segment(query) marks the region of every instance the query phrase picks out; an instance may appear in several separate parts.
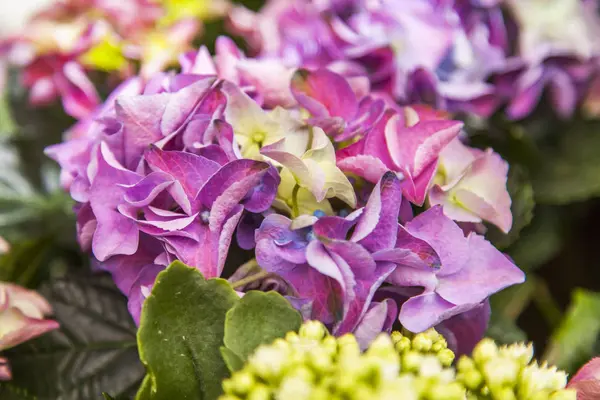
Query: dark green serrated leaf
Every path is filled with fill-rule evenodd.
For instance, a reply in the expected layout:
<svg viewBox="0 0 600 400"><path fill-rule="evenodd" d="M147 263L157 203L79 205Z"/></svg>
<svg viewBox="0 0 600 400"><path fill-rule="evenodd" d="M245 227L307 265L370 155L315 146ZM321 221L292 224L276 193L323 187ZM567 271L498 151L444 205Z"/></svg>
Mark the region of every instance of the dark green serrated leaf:
<svg viewBox="0 0 600 400"><path fill-rule="evenodd" d="M298 330L302 322L302 318L299 312L292 307L289 302L278 293L274 292L268 292L250 291L228 312L225 324L224 342L226 347L238 355L244 362L260 344L270 343L277 338L284 337L287 332Z"/></svg>
<svg viewBox="0 0 600 400"><path fill-rule="evenodd" d="M536 170L532 180L537 202L552 204L564 204L600 196L600 164L597 159L600 151L600 121L577 121L561 134L558 145L554 148L544 152L544 158Z"/></svg>
<svg viewBox="0 0 600 400"><path fill-rule="evenodd" d="M67 279L56 280L41 288L41 292L53 306L56 320L61 324L61 328L6 352L13 370L13 380L10 384L41 400L64 400L101 399L103 391L108 390L117 397L134 393L144 375L144 369L138 358L135 336L136 328L127 308L126 300L114 285L111 278L105 275L72 276Z"/></svg>
<svg viewBox="0 0 600 400"><path fill-rule="evenodd" d="M240 370L244 365L244 361L234 352L226 347L222 346L220 350L222 357L227 367L230 372L234 372Z"/></svg>
<svg viewBox="0 0 600 400"><path fill-rule="evenodd" d="M559 326L553 334L549 345L544 356L545 360L554 365L569 372L573 372L583 362L588 359L593 355L594 347L600 333L600 293L596 293L581 289L576 289L573 294L572 302L565 316Z"/></svg>
<svg viewBox="0 0 600 400"><path fill-rule="evenodd" d="M176 261L158 275L151 294L144 303L138 337L141 358L147 368L151 385L149 392L147 383L138 394L137 399L169 400L173 399L200 400L214 400L222 393L221 382L229 373L220 353L223 340L226 313L239 299L236 293L224 279L205 280L199 271Z"/></svg>

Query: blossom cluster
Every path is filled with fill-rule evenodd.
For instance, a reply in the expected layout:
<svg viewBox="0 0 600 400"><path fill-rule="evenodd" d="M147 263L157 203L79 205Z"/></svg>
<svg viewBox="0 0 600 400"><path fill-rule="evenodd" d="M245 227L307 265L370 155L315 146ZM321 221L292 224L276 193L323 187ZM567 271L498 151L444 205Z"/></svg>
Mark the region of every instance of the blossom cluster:
<svg viewBox="0 0 600 400"><path fill-rule="evenodd" d="M258 57L250 63L242 62L238 69L240 77L253 85L259 85L268 100L274 85L283 84L277 92L284 93L284 72L301 67L311 68L322 67L338 72L360 84L360 78L366 76L374 89L392 97L403 104L421 102L454 112L466 112L487 116L503 106L508 117L519 120L533 112L545 89L556 113L564 118L570 116L586 95L588 84L598 70L598 56L600 52L600 19L595 0L557 0L550 5L537 0L271 0L258 14L239 6L231 11L230 18L234 30L249 39L249 43ZM281 72L281 81L255 79L253 72L261 63ZM586 107L597 109L600 79L590 92Z"/></svg>
<svg viewBox="0 0 600 400"><path fill-rule="evenodd" d="M65 112L77 119L87 118L101 102L100 97L92 80L102 72L113 74L119 80L138 72L147 77L175 63L179 54L191 48L192 42L202 29L202 20L225 13L227 3L218 1L188 0L181 1L167 0L132 0L122 1L100 0L60 0L35 15L21 33L0 42L0 58L4 55L11 63L22 67L22 83L29 91L29 101L34 106L45 105L61 97Z"/></svg>
<svg viewBox="0 0 600 400"><path fill-rule="evenodd" d="M405 338L409 347L412 342L395 331L391 337L385 334L379 335L365 352L361 353L358 341L351 333L338 338L331 337L320 323L311 320L302 326L298 334L291 332L283 339L277 339L272 344L260 346L242 369L223 382L224 393L219 400L262 399L278 398L285 399L370 399L459 400L464 399L575 400L577 396L575 390L565 389L567 374L552 367L540 366L535 362L531 362L533 355L532 347L518 344L498 348L493 341L486 339L475 347L473 358L462 356L456 369L451 367L430 353L431 339L439 341L439 334L432 330L414 337L411 350L398 351L398 343L393 336Z"/></svg>
<svg viewBox="0 0 600 400"><path fill-rule="evenodd" d="M244 283L267 278L309 319L321 320L337 335L354 331L364 347L380 332L389 330L397 318L410 331L419 332L438 325L457 349L465 352L483 335L489 314L488 296L525 279L523 272L483 237L467 227L488 222L507 232L512 225L511 201L506 189L507 163L491 150L482 151L467 146L460 137L462 123L425 106L400 106L370 90L369 80L358 82L325 68L296 70L286 78L290 99L260 94L240 76L222 77L235 70L236 57L226 57L217 50L232 45L228 39L220 38L214 60L205 50L181 55L181 73L157 73L150 80L137 77L125 81L96 112L81 134L47 149L47 154L60 163L62 183L76 201L78 240L84 250L90 251L101 269L111 272L119 288L129 297L129 307L136 320L158 272L175 259L199 269L206 278L222 276L232 239L243 249L253 249L259 273L242 278ZM264 79L281 79L258 64ZM415 217L413 205L423 211Z"/></svg>

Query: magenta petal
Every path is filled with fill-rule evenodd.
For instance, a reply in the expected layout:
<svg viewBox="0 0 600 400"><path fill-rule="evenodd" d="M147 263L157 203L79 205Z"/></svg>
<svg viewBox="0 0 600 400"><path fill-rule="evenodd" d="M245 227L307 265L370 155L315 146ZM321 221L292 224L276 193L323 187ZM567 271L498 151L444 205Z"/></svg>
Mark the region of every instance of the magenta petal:
<svg viewBox="0 0 600 400"><path fill-rule="evenodd" d="M427 195L428 191L431 186L437 167L437 162L434 162L427 167L419 176L415 177L407 173L406 178L402 183L403 194L409 201L418 206L422 206Z"/></svg>
<svg viewBox="0 0 600 400"><path fill-rule="evenodd" d="M466 311L443 299L435 293L427 293L410 298L402 305L399 316L399 320L403 327L414 333L422 332L436 325L442 321L464 311Z"/></svg>
<svg viewBox="0 0 600 400"><path fill-rule="evenodd" d="M437 291L441 297L455 304L478 303L484 300L492 294L512 285L524 282L526 275L503 254L481 236L471 233L468 238L468 253L470 257L465 266L451 275L445 276L440 281Z"/></svg>
<svg viewBox="0 0 600 400"><path fill-rule="evenodd" d="M367 311L373 297L381 285L395 268L395 265L388 263L380 263L370 276L355 280L356 284L353 289L353 295L350 297L347 293L345 297L349 299L349 302L347 310L342 321L333 328L333 333L337 335L341 335L345 333L352 332L363 317ZM338 265L343 265L339 260L335 260Z"/></svg>
<svg viewBox="0 0 600 400"><path fill-rule="evenodd" d="M270 180L267 186L270 192L265 194L265 198L253 199L254 190L258 189L257 196L261 196L260 187L263 183L263 179L269 171L270 165L265 163L244 159L230 162L213 175L200 191L198 197L204 207L210 209L209 223L212 231L221 225L235 207L250 196L249 206L260 205L256 208L251 207L249 211L260 212L269 207L276 192L275 179ZM268 174L269 180L273 177Z"/></svg>
<svg viewBox="0 0 600 400"><path fill-rule="evenodd" d="M97 108L100 103L100 99L93 84L86 75L81 65L73 61L65 63L61 74L56 74L56 82L58 89L61 93L65 111L70 115L78 119L82 119L87 117Z"/></svg>
<svg viewBox="0 0 600 400"><path fill-rule="evenodd" d="M215 173L219 170L219 164L206 158L189 153L178 151L164 151L154 146L145 153L145 158L152 170L156 171L160 171L170 175L181 184L188 198L194 199L204 184Z"/></svg>
<svg viewBox="0 0 600 400"><path fill-rule="evenodd" d="M443 214L441 206L436 206L419 215L406 224L405 228L408 233L424 241L432 247L440 258L441 264L441 268L438 274L447 275L452 274L460 270L468 262L470 247L459 226Z"/></svg>
<svg viewBox="0 0 600 400"><path fill-rule="evenodd" d="M216 80L216 77L206 77L172 94L166 106L160 122L160 131L165 136L178 130L189 117L192 112L198 105L201 99L207 95Z"/></svg>
<svg viewBox="0 0 600 400"><path fill-rule="evenodd" d="M245 250L249 250L253 249L256 245L255 238L255 234L257 230L261 225L262 221L264 220L264 216L260 214L245 212L242 217L236 231L236 239L239 247Z"/></svg>
<svg viewBox="0 0 600 400"><path fill-rule="evenodd" d="M343 292L338 282L314 269L307 264L299 264L281 273L281 276L289 282L297 292L300 297L311 303L311 314L310 319L315 319L327 324L332 324L336 321L342 318L344 310Z"/></svg>
<svg viewBox="0 0 600 400"><path fill-rule="evenodd" d="M90 190L90 204L98 222L92 242L92 249L95 256L98 260L103 261L113 255L121 254L128 255L134 254L138 247L139 233L135 222L117 211L117 205L124 203L124 196L126 189L117 185L132 185L140 179L139 175L120 167L105 143L101 143L97 156L98 169Z"/></svg>
<svg viewBox="0 0 600 400"><path fill-rule="evenodd" d="M126 295L128 294L134 281L139 273L145 266L153 263L157 256L164 253L164 249L159 241L146 235L142 235L140 239L140 245L135 254L127 256L120 255L111 257L98 265L100 269L111 273L113 279L120 291Z"/></svg>
<svg viewBox="0 0 600 400"><path fill-rule="evenodd" d="M253 187L253 188L244 199L243 204L244 208L249 211L255 213L265 212L272 204L276 194L279 184L281 180L278 171L275 167L271 166L263 176L259 184Z"/></svg>
<svg viewBox="0 0 600 400"><path fill-rule="evenodd" d="M481 304L468 311L454 316L442 322L435 327L437 331L444 336L448 343L448 347L455 352L457 358L463 355L470 355L475 346L484 336L487 330L489 320L491 312L489 302L486 301Z"/></svg>
<svg viewBox="0 0 600 400"><path fill-rule="evenodd" d="M428 291L433 291L436 287L438 283L438 280L435 275L435 271L431 270L402 266L402 264L398 264L397 269L388 277L388 282L400 287L420 287L424 288Z"/></svg>
<svg viewBox="0 0 600 400"><path fill-rule="evenodd" d="M297 70L292 78L291 87L292 92L299 104L305 108L312 114L317 117L330 116L334 117L337 116L349 121L354 118L358 110L358 106L354 92L346 80L341 76L327 69L319 69L313 72L303 69Z"/></svg>
<svg viewBox="0 0 600 400"><path fill-rule="evenodd" d="M142 269L131 286L131 288L128 294L128 309L136 324L139 325L142 306L145 300L149 295L158 274L160 271L164 270L164 266L156 265L151 264Z"/></svg>
<svg viewBox="0 0 600 400"><path fill-rule="evenodd" d="M355 285L355 280L349 266L345 263L336 263L323 245L317 241L311 241L307 247L307 260L311 267L318 271L322 274L336 280L340 285L344 293L352 289Z"/></svg>
<svg viewBox="0 0 600 400"><path fill-rule="evenodd" d="M316 221L313 227L315 235L324 242L334 239L337 240L345 240L351 228L355 225L356 221L351 219L334 216L325 216Z"/></svg>
<svg viewBox="0 0 600 400"><path fill-rule="evenodd" d="M545 78L543 74L542 67L539 66L529 70L519 79L519 87L516 91L513 98L506 111L507 115L512 119L520 119L525 117L530 114L537 105L539 101L543 91L545 83Z"/></svg>
<svg viewBox="0 0 600 400"><path fill-rule="evenodd" d="M230 215L215 229L210 229L208 225L203 223L197 219L185 229L197 239L193 239L179 235L163 237L168 249L174 253L178 259L190 266L198 268L206 278L220 277L233 235L235 228L241 217L243 209L239 206L232 208Z"/></svg>
<svg viewBox="0 0 600 400"><path fill-rule="evenodd" d="M160 172L153 172L145 177L134 185L127 188L125 193L124 198L130 205L137 207L143 207L149 205L156 197L160 193L168 187L173 184L173 179L170 175Z"/></svg>
<svg viewBox="0 0 600 400"><path fill-rule="evenodd" d="M368 279L372 278L376 271L377 267L370 253L364 247L359 244L344 240L333 240L321 239L327 249L330 250L331 256L337 263L340 259L347 263L352 272L357 279Z"/></svg>
<svg viewBox="0 0 600 400"><path fill-rule="evenodd" d="M367 312L362 318L355 329L354 334L362 350L365 350L376 337L383 332L390 332L393 324L397 317L398 313L398 309L396 303L391 299L386 299L379 303L372 303Z"/></svg>
<svg viewBox="0 0 600 400"><path fill-rule="evenodd" d="M561 70L555 70L552 77L549 81L549 91L552 104L559 115L564 118L568 118L571 117L578 103L580 95L574 83L568 73Z"/></svg>
<svg viewBox="0 0 600 400"><path fill-rule="evenodd" d="M416 116L411 115L407 118L417 118L416 125L404 126L408 122L397 115L389 120L385 130L385 136L392 159L397 166L409 172L414 177L418 176L438 158L440 151L458 135L463 125L461 122L441 119L419 120L418 112L408 107L406 113L416 113Z"/></svg>
<svg viewBox="0 0 600 400"><path fill-rule="evenodd" d="M277 214L272 214L266 217L255 234L256 244L256 248L255 252L257 261L261 267L268 271L281 274L287 269L292 269L294 264L306 264L306 248L308 241L306 238L306 230L290 230L291 220L284 216Z"/></svg>
<svg viewBox="0 0 600 400"><path fill-rule="evenodd" d="M358 155L344 158L337 160L337 165L342 171L355 174L373 183L378 181L389 169L384 165L380 159L369 155Z"/></svg>
<svg viewBox="0 0 600 400"><path fill-rule="evenodd" d="M239 197L236 202L237 204L241 201L251 188L258 184L265 173L269 170L270 165L266 163L245 159L239 159L231 162L222 167L214 174L211 177L202 188L197 197L205 207L211 208L214 202L229 188L239 182L244 182L244 187L247 192L241 193L237 184L235 187L235 192Z"/></svg>
<svg viewBox="0 0 600 400"><path fill-rule="evenodd" d="M115 107L117 119L123 123L122 142L121 148L124 149L123 162L126 167L133 168L136 166L144 151L149 145L158 141L164 137L160 128L161 118L166 108L169 101L169 94L162 94L137 96L125 96L119 97L116 101Z"/></svg>
<svg viewBox="0 0 600 400"><path fill-rule="evenodd" d="M389 121L396 116L396 112L388 108L377 123L370 131L364 140L364 149L363 151L365 155L371 155L377 158L389 169L393 169L395 165L390 154L390 150L387 143L386 136L386 131Z"/></svg>
<svg viewBox="0 0 600 400"><path fill-rule="evenodd" d="M396 236L398 229L398 216L402 197L400 185L400 181L393 172L387 172L381 179L373 190L370 197L353 233L351 240L359 243L371 252L393 247L396 242Z"/></svg>

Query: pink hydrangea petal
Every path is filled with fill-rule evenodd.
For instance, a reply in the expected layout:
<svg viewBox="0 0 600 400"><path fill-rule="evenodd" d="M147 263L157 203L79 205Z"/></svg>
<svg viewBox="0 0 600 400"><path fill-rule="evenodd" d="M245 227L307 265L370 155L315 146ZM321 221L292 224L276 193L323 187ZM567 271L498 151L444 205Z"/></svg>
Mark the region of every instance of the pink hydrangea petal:
<svg viewBox="0 0 600 400"><path fill-rule="evenodd" d="M317 117L328 116L338 116L343 118L348 121L354 118L358 109L358 103L351 87L343 77L327 69L319 69L315 71L309 71L304 69L300 69L295 72L291 82L291 89L294 96L298 102L312 114Z"/></svg>
<svg viewBox="0 0 600 400"><path fill-rule="evenodd" d="M464 310L445 300L435 293L428 293L409 298L402 306L399 315L399 320L403 327L414 333L422 332L453 316L458 314Z"/></svg>
<svg viewBox="0 0 600 400"><path fill-rule="evenodd" d="M0 312L0 350L4 350L12 347L48 332L59 328L59 324L56 321L39 319L27 317L22 311L15 307L12 307Z"/></svg>
<svg viewBox="0 0 600 400"><path fill-rule="evenodd" d="M393 247L396 241L395 237L398 229L398 217L402 196L400 184L399 180L393 172L387 172L373 189L363 213L353 233L351 240L359 243L371 252Z"/></svg>
<svg viewBox="0 0 600 400"><path fill-rule="evenodd" d="M436 291L445 299L455 304L478 303L484 300L492 294L512 285L524 282L525 274L512 263L510 259L499 251L490 243L481 236L476 234L470 234L468 238L468 252L469 258L464 267L450 275L440 276L440 283Z"/></svg>
<svg viewBox="0 0 600 400"><path fill-rule="evenodd" d="M397 317L398 313L398 309L396 303L391 299L386 299L379 303L371 303L369 309L362 318L354 330L354 334L362 350L367 348L374 339L382 332L390 332L393 324Z"/></svg>

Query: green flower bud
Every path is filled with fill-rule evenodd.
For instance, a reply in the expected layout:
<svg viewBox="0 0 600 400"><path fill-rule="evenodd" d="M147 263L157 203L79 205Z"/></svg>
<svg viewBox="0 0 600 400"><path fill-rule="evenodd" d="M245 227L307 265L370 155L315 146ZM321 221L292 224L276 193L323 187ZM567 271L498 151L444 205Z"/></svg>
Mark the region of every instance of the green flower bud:
<svg viewBox="0 0 600 400"><path fill-rule="evenodd" d="M276 342L272 347L266 346L259 346L255 353L251 357L249 361L254 373L264 380L269 381L277 379L282 372L288 361L289 353L280 348L276 348Z"/></svg>
<svg viewBox="0 0 600 400"><path fill-rule="evenodd" d="M464 387L457 382L453 382L448 384L440 384L436 385L429 389L428 394L428 398L434 400L461 400L465 399L466 391Z"/></svg>
<svg viewBox="0 0 600 400"><path fill-rule="evenodd" d="M523 367L530 363L533 357L533 347L531 343L527 345L523 343L516 343L511 345L505 346L500 346L499 351L500 356L501 356L513 359L520 363Z"/></svg>
<svg viewBox="0 0 600 400"><path fill-rule="evenodd" d="M437 357L440 361L443 366L445 367L449 367L452 363L454 361L455 355L450 349L444 348L437 353Z"/></svg>
<svg viewBox="0 0 600 400"><path fill-rule="evenodd" d="M321 322L317 321L308 321L302 325L299 331L299 336L303 338L311 339L316 340L322 340L328 333L326 328Z"/></svg>
<svg viewBox="0 0 600 400"><path fill-rule="evenodd" d="M481 385L483 381L483 376L478 370L474 369L470 369L465 371L458 374L457 378L464 383L465 386L470 390L474 391L478 389Z"/></svg>
<svg viewBox="0 0 600 400"><path fill-rule="evenodd" d="M482 371L488 385L493 391L492 387L508 386L513 387L517 381L521 367L517 361L507 358L498 357L489 360L482 366Z"/></svg>
<svg viewBox="0 0 600 400"><path fill-rule="evenodd" d="M302 374L286 375L282 380L279 389L276 394L277 398L288 400L304 400L309 399L313 391L313 386L312 379L306 379L306 376L302 376Z"/></svg>
<svg viewBox="0 0 600 400"><path fill-rule="evenodd" d="M572 389L562 389L564 390L557 391L550 395L549 400L576 400L577 398L577 391Z"/></svg>
<svg viewBox="0 0 600 400"><path fill-rule="evenodd" d="M485 338L476 345L473 351L473 360L478 364L483 364L487 361L496 357L498 353L498 348L492 339Z"/></svg>
<svg viewBox="0 0 600 400"><path fill-rule="evenodd" d="M256 384L258 385L255 385L252 391L248 396L247 399L250 400L270 400L271 396L271 391L266 385L260 384Z"/></svg>
<svg viewBox="0 0 600 400"><path fill-rule="evenodd" d="M415 350L422 352L428 352L432 349L433 343L433 342L427 334L423 333L418 333L412 340L412 348Z"/></svg>
<svg viewBox="0 0 600 400"><path fill-rule="evenodd" d="M240 373L236 374L229 380L231 386L229 391L238 394L242 395L248 393L252 388L255 383L254 377L250 372L246 371L240 371Z"/></svg>

